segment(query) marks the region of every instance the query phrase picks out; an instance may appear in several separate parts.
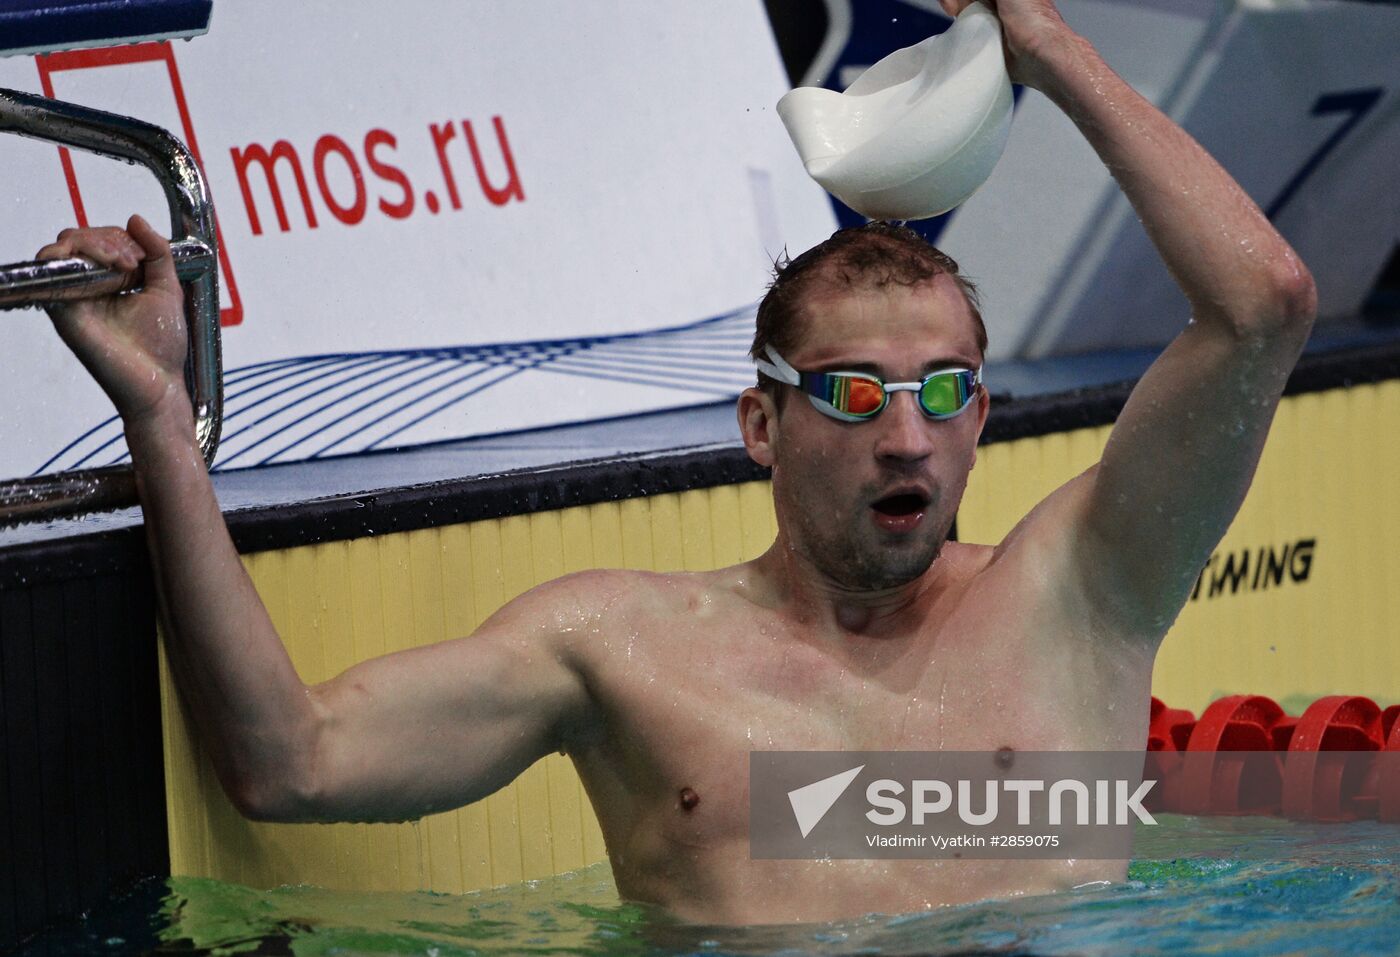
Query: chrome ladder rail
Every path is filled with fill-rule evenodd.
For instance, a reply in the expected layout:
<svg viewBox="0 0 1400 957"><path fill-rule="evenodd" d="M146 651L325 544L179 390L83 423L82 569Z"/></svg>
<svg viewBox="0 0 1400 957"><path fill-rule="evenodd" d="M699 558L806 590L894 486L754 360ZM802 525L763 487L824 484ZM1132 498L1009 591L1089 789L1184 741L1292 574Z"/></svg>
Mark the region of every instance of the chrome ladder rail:
<svg viewBox="0 0 1400 957"><path fill-rule="evenodd" d="M203 175L187 147L165 129L136 119L12 90L0 89L0 130L143 165L155 175L165 193L171 216L172 255L184 290L190 352L185 372L195 414L196 433L206 465L211 464L217 451L222 417L222 380L216 231L213 204ZM137 503L135 479L129 466L114 466L0 481L0 526L128 506ZM15 309L105 295L133 285L124 274L80 258L27 262L0 266L0 309Z"/></svg>

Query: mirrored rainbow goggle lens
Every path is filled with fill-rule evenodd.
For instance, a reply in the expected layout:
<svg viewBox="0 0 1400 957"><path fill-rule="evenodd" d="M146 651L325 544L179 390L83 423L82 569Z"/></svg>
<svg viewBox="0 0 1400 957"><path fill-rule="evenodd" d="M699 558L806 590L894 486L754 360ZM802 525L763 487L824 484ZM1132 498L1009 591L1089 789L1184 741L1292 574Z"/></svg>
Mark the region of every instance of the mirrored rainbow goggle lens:
<svg viewBox="0 0 1400 957"><path fill-rule="evenodd" d="M966 406L974 394L976 385L976 373L965 371L938 374L924 381L920 394L920 403L930 415L948 415L956 413Z"/></svg>
<svg viewBox="0 0 1400 957"><path fill-rule="evenodd" d="M881 411L885 404L886 394L883 384L875 377L819 373L801 373L801 389L827 402L839 411L849 415L870 417ZM975 390L976 373L964 370L935 373L924 381L919 392L919 402L925 413L932 416L950 416L962 410L969 402Z"/></svg>

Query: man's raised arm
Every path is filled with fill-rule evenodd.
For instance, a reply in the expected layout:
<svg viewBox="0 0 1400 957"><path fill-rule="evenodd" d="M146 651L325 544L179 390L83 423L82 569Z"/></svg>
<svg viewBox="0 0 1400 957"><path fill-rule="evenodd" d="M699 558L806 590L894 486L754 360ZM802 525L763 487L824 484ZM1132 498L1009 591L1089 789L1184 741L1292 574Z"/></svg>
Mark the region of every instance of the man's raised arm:
<svg viewBox="0 0 1400 957"><path fill-rule="evenodd" d="M141 292L52 308L55 328L113 400L123 420L141 499L172 668L227 793L244 814L276 820L401 820L468 802L498 789L543 754L565 746L588 716L589 699L563 638L571 624L591 623L598 589L577 578L552 583L511 602L471 637L368 661L317 687L301 682L230 539L197 444L183 373L186 351L183 298L165 240L137 216L126 229L66 230L38 258L81 256L128 271L144 263L146 279Z"/></svg>
<svg viewBox="0 0 1400 957"><path fill-rule="evenodd" d="M1050 0L993 0L1002 24L1013 79L1039 90L1058 105L1085 135L1126 195L1191 306L1191 321L1139 381L1112 432L1100 464L1047 501L1047 527L1067 538L1067 557L1095 605L1123 629L1159 639L1183 604L1202 566L1237 512L1249 486L1282 390L1309 334L1317 303L1309 270L1235 181L1186 133L1133 90L1108 67L1091 45L1064 25ZM1125 324L1132 322L1132 303L1123 303ZM961 10L964 0L951 0L944 6Z"/></svg>

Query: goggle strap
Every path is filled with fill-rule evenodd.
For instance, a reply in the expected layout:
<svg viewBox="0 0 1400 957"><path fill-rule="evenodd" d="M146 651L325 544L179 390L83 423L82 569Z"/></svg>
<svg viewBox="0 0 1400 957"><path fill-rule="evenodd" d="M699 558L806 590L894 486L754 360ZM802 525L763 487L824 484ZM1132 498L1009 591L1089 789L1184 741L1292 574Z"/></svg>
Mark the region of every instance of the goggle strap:
<svg viewBox="0 0 1400 957"><path fill-rule="evenodd" d="M777 381L796 386L801 384L801 375L779 355L772 345L765 346L765 352L773 362L767 362L761 359L754 359L754 364L759 371Z"/></svg>

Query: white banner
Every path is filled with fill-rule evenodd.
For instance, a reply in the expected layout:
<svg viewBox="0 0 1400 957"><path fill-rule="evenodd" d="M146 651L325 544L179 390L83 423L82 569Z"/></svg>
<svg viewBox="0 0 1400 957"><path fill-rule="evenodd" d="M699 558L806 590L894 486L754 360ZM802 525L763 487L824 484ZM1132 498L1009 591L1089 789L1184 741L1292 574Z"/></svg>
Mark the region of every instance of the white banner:
<svg viewBox="0 0 1400 957"><path fill-rule="evenodd" d="M137 116L171 129L197 147L217 201L226 262L222 274L227 407L220 467L244 467L685 406L733 395L753 378L743 356L772 255L817 243L836 225L827 197L805 175L772 107L787 87L759 0L682 4L405 1L377 19L330 3L221 2L208 35L190 42L0 60L0 84ZM1195 134L1273 218L1316 275L1324 317L1355 314L1400 237L1400 8L1380 4L1197 0L1060 0L1065 15L1127 80ZM994 360L1167 343L1186 323L1186 305L1111 178L1073 125L1042 95L1021 94L1005 156L983 189L936 227L937 241L980 283ZM121 461L124 446L106 401L36 314L0 315L0 471L13 475ZM82 212L90 223L122 222L133 209L164 223L164 201L148 173L77 153L67 171L53 146L0 136L0 262L24 259ZM841 77L946 22L933 0L828 0L832 28L815 71Z"/></svg>
<svg viewBox="0 0 1400 957"><path fill-rule="evenodd" d="M835 225L823 193L806 177L772 107L788 86L759 0L708 0L703 4L403 1L387 8L243 0L217 5L209 34L189 43L155 44L0 60L0 85L131 115L168 128L195 148L212 186L225 256L220 276L227 406L219 466L242 467L685 406L737 393L753 376L743 357L773 255L819 242ZM35 312L0 317L0 473L19 475L120 461L124 450L109 405ZM26 260L64 225L122 223L134 211L168 224L163 198L148 172L77 152L66 169L54 146L0 136L0 261Z"/></svg>

